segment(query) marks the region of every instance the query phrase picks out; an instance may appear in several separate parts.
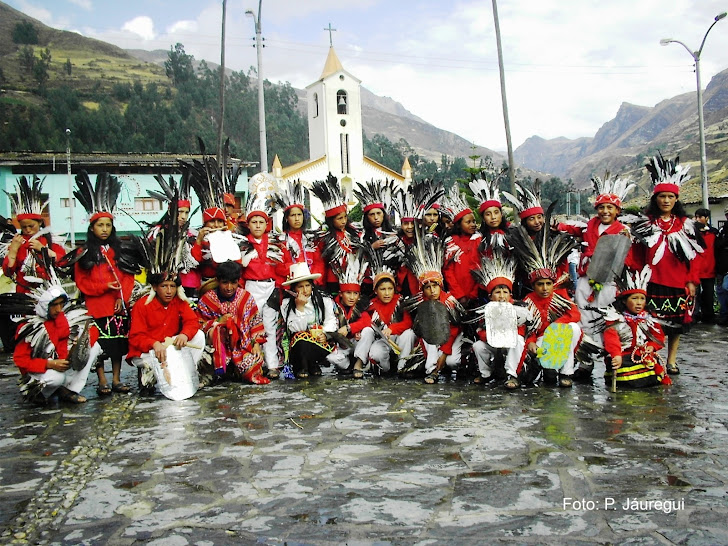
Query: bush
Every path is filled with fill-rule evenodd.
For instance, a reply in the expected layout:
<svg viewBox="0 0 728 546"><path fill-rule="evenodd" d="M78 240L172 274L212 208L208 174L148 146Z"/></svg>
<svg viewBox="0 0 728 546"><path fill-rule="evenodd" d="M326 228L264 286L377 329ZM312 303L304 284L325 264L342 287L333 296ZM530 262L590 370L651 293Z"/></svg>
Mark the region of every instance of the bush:
<svg viewBox="0 0 728 546"><path fill-rule="evenodd" d="M28 21L24 21L16 24L12 33L12 39L15 44L38 44L38 32L34 25Z"/></svg>

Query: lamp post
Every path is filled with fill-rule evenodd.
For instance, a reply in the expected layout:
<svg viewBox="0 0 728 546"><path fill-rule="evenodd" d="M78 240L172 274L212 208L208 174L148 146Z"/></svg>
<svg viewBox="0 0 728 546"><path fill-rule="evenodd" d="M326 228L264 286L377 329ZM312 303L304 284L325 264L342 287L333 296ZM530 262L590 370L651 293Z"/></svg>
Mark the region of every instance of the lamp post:
<svg viewBox="0 0 728 546"><path fill-rule="evenodd" d="M74 198L72 181L70 157L70 140L71 130L67 128L65 131L67 144L66 152L67 168L67 175L69 199L68 201L69 205L70 237L71 247L75 249L75 235L74 212Z"/></svg>
<svg viewBox="0 0 728 546"><path fill-rule="evenodd" d="M726 17L728 12L722 12L715 17L713 22L707 30L701 43L700 48L696 51L692 51L686 44L681 41L669 38L659 40L661 45L665 46L671 43L677 43L683 46L693 58L695 62L695 67L697 86L698 117L700 148L702 195L702 207L709 210L709 199L706 150L704 131L704 122L703 109L702 90L700 72L700 57L709 32L717 22Z"/></svg>
<svg viewBox="0 0 728 546"><path fill-rule="evenodd" d="M258 92L258 97L260 144L260 162L261 172L268 172L268 166L266 135L265 114L264 91L262 68L262 55L261 18L262 0L259 0L259 6L257 16L253 10L247 10L245 14L252 17L255 25L256 38L257 60Z"/></svg>

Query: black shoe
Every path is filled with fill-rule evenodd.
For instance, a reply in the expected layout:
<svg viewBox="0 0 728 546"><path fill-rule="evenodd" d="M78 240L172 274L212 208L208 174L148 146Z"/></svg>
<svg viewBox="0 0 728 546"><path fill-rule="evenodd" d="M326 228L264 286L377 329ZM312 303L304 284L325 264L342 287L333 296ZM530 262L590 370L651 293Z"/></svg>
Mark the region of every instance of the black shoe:
<svg viewBox="0 0 728 546"><path fill-rule="evenodd" d="M543 369L543 383L547 385L557 385L558 376L557 371L552 369Z"/></svg>

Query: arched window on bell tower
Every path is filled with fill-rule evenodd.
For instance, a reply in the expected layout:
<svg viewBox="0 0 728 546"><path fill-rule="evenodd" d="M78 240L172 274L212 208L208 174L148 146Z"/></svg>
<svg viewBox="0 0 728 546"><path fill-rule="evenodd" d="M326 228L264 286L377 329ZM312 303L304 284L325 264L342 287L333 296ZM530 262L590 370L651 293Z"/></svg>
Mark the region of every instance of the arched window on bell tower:
<svg viewBox="0 0 728 546"><path fill-rule="evenodd" d="M348 114L348 98L346 90L338 90L337 93L337 113L343 115Z"/></svg>

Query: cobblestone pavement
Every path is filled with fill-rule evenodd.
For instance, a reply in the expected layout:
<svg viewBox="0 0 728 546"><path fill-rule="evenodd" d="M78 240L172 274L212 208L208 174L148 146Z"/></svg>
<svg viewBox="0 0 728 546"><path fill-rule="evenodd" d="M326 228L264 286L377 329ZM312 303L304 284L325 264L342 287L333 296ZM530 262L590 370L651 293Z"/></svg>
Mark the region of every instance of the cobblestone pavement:
<svg viewBox="0 0 728 546"><path fill-rule="evenodd" d="M425 386L421 382L367 378L361 382L330 375L305 381L277 381L266 387L226 384L205 389L182 403L134 394L98 399L94 377L83 392L91 400L78 408L55 403L39 409L22 402L16 387L17 372L6 355L0 362L1 431L0 436L0 542L56 544L402 544L541 543L578 544L728 544L728 371L728 329L701 325L682 340L682 372L672 387L610 394L600 380L568 390L546 387L522 389L516 393L454 381ZM125 366L126 381L134 384L134 370Z"/></svg>

